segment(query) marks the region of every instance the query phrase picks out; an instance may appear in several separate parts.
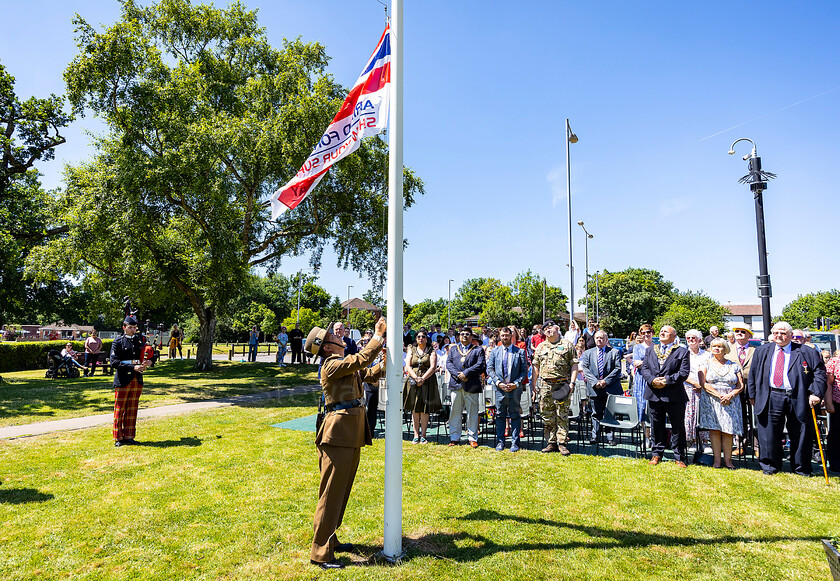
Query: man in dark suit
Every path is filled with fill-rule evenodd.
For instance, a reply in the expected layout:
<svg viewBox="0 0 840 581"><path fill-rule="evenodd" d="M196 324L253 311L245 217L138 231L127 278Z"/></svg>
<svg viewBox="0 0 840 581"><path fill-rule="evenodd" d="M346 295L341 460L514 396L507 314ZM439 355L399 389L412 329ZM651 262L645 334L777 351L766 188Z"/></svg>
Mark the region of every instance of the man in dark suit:
<svg viewBox="0 0 840 581"><path fill-rule="evenodd" d="M647 385L643 396L647 401L652 430L652 457L649 464L656 465L661 462L665 447L666 429L666 417L670 421L672 432L671 445L677 467L686 468L686 436L684 420L687 397L683 384L690 374L690 363L689 350L675 342L676 332L673 327L667 325L662 327L659 336L661 344L648 348L640 370Z"/></svg>
<svg viewBox="0 0 840 581"><path fill-rule="evenodd" d="M520 448L521 410L522 382L527 376L528 367L524 351L512 344L512 334L510 328L502 327L499 331L499 345L493 349L487 362L487 373L490 383L495 386L496 424L496 450L500 452L504 450L506 418L510 417L511 439L511 452L517 452Z"/></svg>
<svg viewBox="0 0 840 581"><path fill-rule="evenodd" d="M449 421L450 441L449 446L455 446L460 442L462 422L462 413L466 408L467 432L470 445L474 448L478 447L478 441L479 405L482 388L480 378L486 368L484 350L480 345L476 345L473 339L478 337L469 328L465 327L459 334L459 342L451 346L447 359L446 365L451 377L449 386L452 401Z"/></svg>
<svg viewBox="0 0 840 581"><path fill-rule="evenodd" d="M793 331L787 322L778 322L772 328L771 342L758 347L754 352L749 374L748 393L756 415L759 446L759 463L765 474L774 474L782 469L782 435L786 425L790 441L790 462L793 473L809 476L812 470L811 461L814 435L810 409L821 402L826 390L826 375L824 362L817 350L791 342Z"/></svg>
<svg viewBox="0 0 840 581"><path fill-rule="evenodd" d="M584 352L579 360L582 368L593 408L592 429L590 444L596 443L600 430L600 422L603 418L606 405L609 394L619 395L623 393L621 382L621 355L619 350L612 348L609 344L606 332L599 330L594 333L595 347ZM608 431L608 442L611 446L614 443L612 433Z"/></svg>
<svg viewBox="0 0 840 581"><path fill-rule="evenodd" d="M304 334L297 326L289 332L288 335L291 351L291 363L296 363L300 364L303 363L303 359L302 355Z"/></svg>

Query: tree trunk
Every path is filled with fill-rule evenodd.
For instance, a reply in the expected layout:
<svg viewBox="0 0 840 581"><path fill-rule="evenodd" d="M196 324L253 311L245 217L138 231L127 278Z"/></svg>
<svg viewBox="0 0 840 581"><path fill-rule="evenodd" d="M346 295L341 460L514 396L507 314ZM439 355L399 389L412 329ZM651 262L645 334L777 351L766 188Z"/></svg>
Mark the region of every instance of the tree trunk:
<svg viewBox="0 0 840 581"><path fill-rule="evenodd" d="M201 371L206 371L212 368L213 364L212 362L213 340L216 323L215 310L210 307L202 307L195 310L200 323L198 344L196 350L196 358L195 369Z"/></svg>

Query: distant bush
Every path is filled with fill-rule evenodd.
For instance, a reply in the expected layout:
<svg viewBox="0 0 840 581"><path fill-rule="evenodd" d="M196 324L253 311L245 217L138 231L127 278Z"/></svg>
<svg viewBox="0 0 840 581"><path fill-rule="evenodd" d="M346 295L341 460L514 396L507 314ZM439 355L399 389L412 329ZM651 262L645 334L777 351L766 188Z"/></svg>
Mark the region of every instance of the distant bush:
<svg viewBox="0 0 840 581"><path fill-rule="evenodd" d="M50 341L0 342L0 372L19 371L33 369L46 369L48 365L47 357L50 350L60 351L66 346L67 340ZM75 351L84 353L84 341L70 341ZM110 352L113 339L103 339L101 351Z"/></svg>

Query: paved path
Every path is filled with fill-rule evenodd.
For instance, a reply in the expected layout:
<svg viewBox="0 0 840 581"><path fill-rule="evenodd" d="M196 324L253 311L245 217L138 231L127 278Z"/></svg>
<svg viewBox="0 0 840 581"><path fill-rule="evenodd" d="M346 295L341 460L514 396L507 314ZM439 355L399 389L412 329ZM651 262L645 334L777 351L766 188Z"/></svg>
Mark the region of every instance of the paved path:
<svg viewBox="0 0 840 581"><path fill-rule="evenodd" d="M138 418L160 417L168 415L188 413L199 410L223 407L264 400L276 399L316 391L321 387L316 384L306 386L212 400L154 407L139 410ZM35 436L60 431L75 430L109 424L113 423L113 413L33 423L23 425L0 428L0 439L5 439Z"/></svg>

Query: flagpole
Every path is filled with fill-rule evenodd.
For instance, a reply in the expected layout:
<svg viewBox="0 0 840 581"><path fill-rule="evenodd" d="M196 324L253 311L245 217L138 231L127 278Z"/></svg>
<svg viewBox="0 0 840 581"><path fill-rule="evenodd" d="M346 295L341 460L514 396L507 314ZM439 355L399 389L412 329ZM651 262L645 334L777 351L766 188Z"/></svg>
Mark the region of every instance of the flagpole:
<svg viewBox="0 0 840 581"><path fill-rule="evenodd" d="M384 542L383 555L387 561L396 562L403 556L402 539L402 399L403 358L402 341L403 317L403 146L402 139L403 125L402 108L403 90L402 55L402 0L392 0L390 69L391 75L389 119L389 186L388 209L388 251L387 348L385 428L384 503Z"/></svg>

